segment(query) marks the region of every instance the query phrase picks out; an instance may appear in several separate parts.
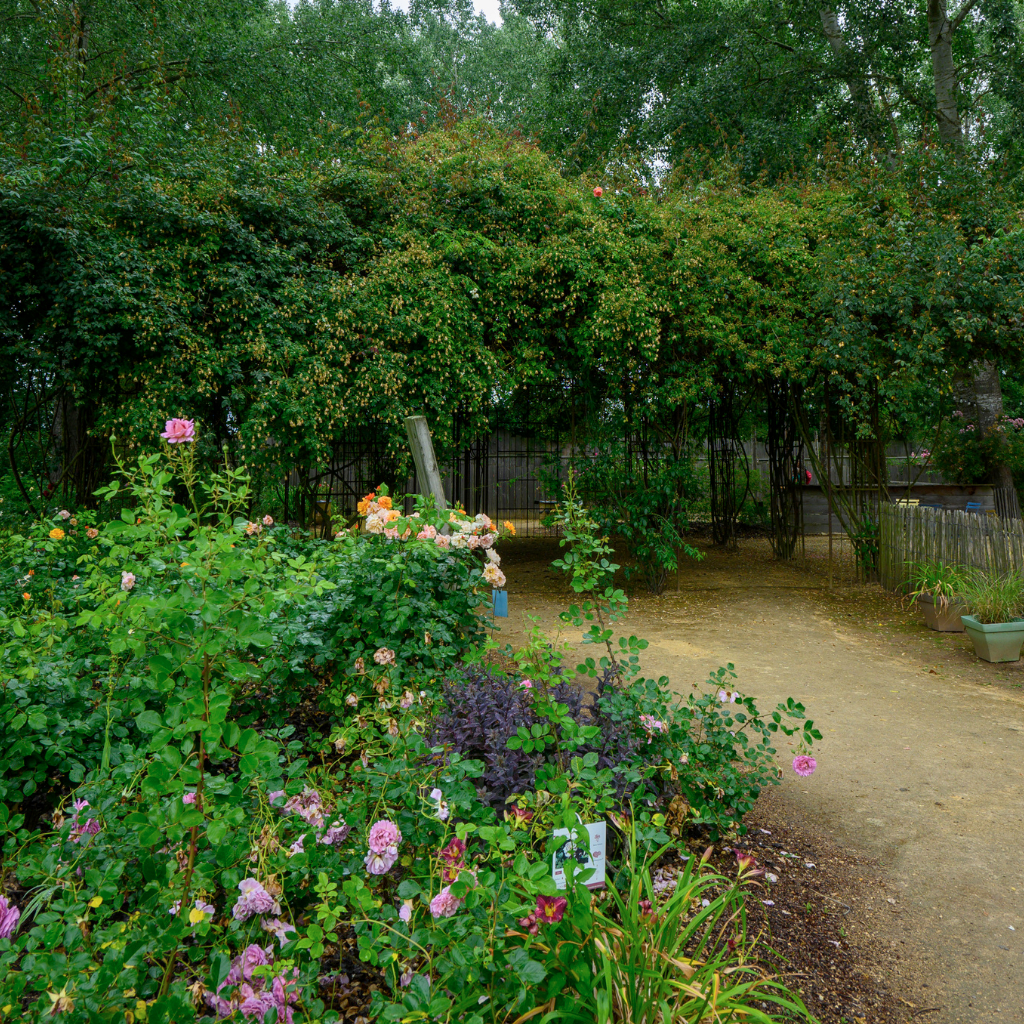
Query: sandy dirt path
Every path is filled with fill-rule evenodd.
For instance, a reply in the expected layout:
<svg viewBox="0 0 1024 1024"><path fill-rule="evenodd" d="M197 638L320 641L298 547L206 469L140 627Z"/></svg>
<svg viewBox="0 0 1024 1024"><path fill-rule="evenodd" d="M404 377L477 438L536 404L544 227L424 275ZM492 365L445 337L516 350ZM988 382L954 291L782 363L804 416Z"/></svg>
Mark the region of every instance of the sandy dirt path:
<svg viewBox="0 0 1024 1024"><path fill-rule="evenodd" d="M662 597L635 595L623 629L651 641L643 665L647 675L667 675L681 692L728 661L737 666L736 688L757 698L762 709L790 696L800 699L825 736L815 750L820 768L811 778L799 778L787 769L778 799L834 842L879 861L898 897L879 909L876 926L899 954L913 959L913 1001L930 1024L1024 1024L1024 665L994 666L976 661L967 636L931 633L913 609L903 609L875 586L849 583L828 590L821 556L784 566L772 561L764 541L747 541L731 556L711 550L703 563L686 566ZM505 556L510 592L510 617L500 639L522 642L524 614L535 615L551 637L566 601L561 580L546 567L558 548L551 544L524 542Z"/></svg>

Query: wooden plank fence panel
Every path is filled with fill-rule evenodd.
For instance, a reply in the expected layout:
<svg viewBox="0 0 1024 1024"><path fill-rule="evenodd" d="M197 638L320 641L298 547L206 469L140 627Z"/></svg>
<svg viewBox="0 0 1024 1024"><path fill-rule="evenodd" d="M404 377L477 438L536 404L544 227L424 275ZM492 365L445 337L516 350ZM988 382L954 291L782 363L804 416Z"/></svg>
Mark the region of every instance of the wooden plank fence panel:
<svg viewBox="0 0 1024 1024"><path fill-rule="evenodd" d="M879 565L880 580L887 589L898 590L909 581L911 563L932 560L982 569L1000 574L1024 571L1024 521L1019 519L902 505L883 505L881 509Z"/></svg>

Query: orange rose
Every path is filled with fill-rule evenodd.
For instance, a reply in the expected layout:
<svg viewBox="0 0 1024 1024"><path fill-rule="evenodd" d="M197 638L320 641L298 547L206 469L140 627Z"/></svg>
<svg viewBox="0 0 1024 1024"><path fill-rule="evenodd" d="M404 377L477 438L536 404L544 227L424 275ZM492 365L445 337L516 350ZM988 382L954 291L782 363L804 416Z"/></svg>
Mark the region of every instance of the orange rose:
<svg viewBox="0 0 1024 1024"><path fill-rule="evenodd" d="M378 504L381 508L390 510L392 507L392 500L389 496L381 496L378 500Z"/></svg>

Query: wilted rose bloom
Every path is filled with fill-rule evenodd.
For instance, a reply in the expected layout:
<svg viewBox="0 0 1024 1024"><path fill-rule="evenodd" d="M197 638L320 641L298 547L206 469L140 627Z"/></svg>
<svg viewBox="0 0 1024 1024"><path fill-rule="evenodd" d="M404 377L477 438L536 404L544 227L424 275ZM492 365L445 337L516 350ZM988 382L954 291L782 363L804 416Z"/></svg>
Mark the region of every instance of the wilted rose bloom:
<svg viewBox="0 0 1024 1024"><path fill-rule="evenodd" d="M130 591L134 586L136 581L136 577L131 571L122 571L121 582L121 587L122 591Z"/></svg>
<svg viewBox="0 0 1024 1024"><path fill-rule="evenodd" d="M322 845L335 846L341 845L350 833L351 827L346 823L342 823L335 820L322 836L318 839L318 843Z"/></svg>
<svg viewBox="0 0 1024 1024"><path fill-rule="evenodd" d="M284 813L295 813L317 828L322 828L324 821L324 810L322 798L317 790L307 786L303 790L301 794L289 798L284 805Z"/></svg>
<svg viewBox="0 0 1024 1024"><path fill-rule="evenodd" d="M259 523L253 522L248 522L244 529L246 536L250 536L257 535L262 532L262 527Z"/></svg>
<svg viewBox="0 0 1024 1024"><path fill-rule="evenodd" d="M262 522L263 526L270 527L274 525L274 519L268 514L263 517Z"/></svg>
<svg viewBox="0 0 1024 1024"><path fill-rule="evenodd" d="M387 819L381 819L374 823L369 830L367 844L370 850L379 854L384 853L388 847L395 847L402 842L402 834L394 823Z"/></svg>
<svg viewBox="0 0 1024 1024"><path fill-rule="evenodd" d="M506 578L502 571L494 563L488 563L483 570L483 577L493 588L500 589L504 587L506 583Z"/></svg>
<svg viewBox="0 0 1024 1024"><path fill-rule="evenodd" d="M816 760L812 757L808 755L797 755L793 761L793 769L798 775L806 777L812 775L816 768Z"/></svg>
<svg viewBox="0 0 1024 1024"><path fill-rule="evenodd" d="M99 529L92 527L88 527L85 532L88 539L95 539L99 534Z"/></svg>
<svg viewBox="0 0 1024 1024"><path fill-rule="evenodd" d="M486 557L491 564L500 565L500 554L492 548L486 551Z"/></svg>
<svg viewBox="0 0 1024 1024"><path fill-rule="evenodd" d="M283 790L268 792L268 800L272 805L280 798L286 798L286 792Z"/></svg>
<svg viewBox="0 0 1024 1024"><path fill-rule="evenodd" d="M392 846L379 853L371 850L363 860L369 874L382 875L387 873L397 860L397 847Z"/></svg>
<svg viewBox="0 0 1024 1024"><path fill-rule="evenodd" d="M400 987L407 987L410 985L414 975L411 969L406 969L400 977Z"/></svg>
<svg viewBox="0 0 1024 1024"><path fill-rule="evenodd" d="M394 665L396 661L396 656L394 651L385 647L381 647L374 653L373 658L376 663L381 666L390 665Z"/></svg>
<svg viewBox="0 0 1024 1024"><path fill-rule="evenodd" d="M464 900L452 894L449 886L445 886L430 902L430 911L435 919L445 918L453 916L463 904Z"/></svg>
<svg viewBox="0 0 1024 1024"><path fill-rule="evenodd" d="M536 913L539 919L548 923L559 923L562 919L568 903L565 897L552 897L537 895Z"/></svg>
<svg viewBox="0 0 1024 1024"><path fill-rule="evenodd" d="M404 923L409 923L412 916L412 900L405 900L403 903L399 911L399 918Z"/></svg>
<svg viewBox="0 0 1024 1024"><path fill-rule="evenodd" d="M274 918L263 918L261 922L261 927L275 936L282 947L289 941L289 934L296 932L295 926L276 917Z"/></svg>
<svg viewBox="0 0 1024 1024"><path fill-rule="evenodd" d="M159 435L171 444L194 441L195 432L194 421L174 418L166 421L164 432Z"/></svg>
<svg viewBox="0 0 1024 1024"><path fill-rule="evenodd" d="M288 852L288 856L291 857L305 852L303 846L305 835L301 835L289 848Z"/></svg>
<svg viewBox="0 0 1024 1024"><path fill-rule="evenodd" d="M21 913L19 908L11 903L6 896L0 896L0 938L7 939L12 937L17 928Z"/></svg>
<svg viewBox="0 0 1024 1024"><path fill-rule="evenodd" d="M280 907L277 902L256 879L250 877L243 880L237 884L241 894L232 909L232 916L239 921L243 921L256 914L280 914Z"/></svg>
<svg viewBox="0 0 1024 1024"><path fill-rule="evenodd" d="M403 710L408 710L415 702L415 695L410 691L405 691L399 703L400 708Z"/></svg>

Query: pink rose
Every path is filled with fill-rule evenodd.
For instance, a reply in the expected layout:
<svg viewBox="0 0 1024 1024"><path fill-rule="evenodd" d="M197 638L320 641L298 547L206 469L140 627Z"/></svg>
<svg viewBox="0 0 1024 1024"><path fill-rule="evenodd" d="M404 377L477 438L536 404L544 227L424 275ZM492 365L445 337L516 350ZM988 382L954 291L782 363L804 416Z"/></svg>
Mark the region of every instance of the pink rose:
<svg viewBox="0 0 1024 1024"><path fill-rule="evenodd" d="M171 444L194 441L195 431L194 421L176 418L166 421L165 430L159 435Z"/></svg>
<svg viewBox="0 0 1024 1024"><path fill-rule="evenodd" d="M262 522L265 527L270 527L274 525L274 519L269 515L264 515Z"/></svg>
<svg viewBox="0 0 1024 1024"><path fill-rule="evenodd" d="M440 548L444 550L449 548L451 544L451 539L449 536L442 534L437 534L434 539L435 544Z"/></svg>
<svg viewBox="0 0 1024 1024"><path fill-rule="evenodd" d="M387 819L381 819L372 825L369 832L367 844L371 851L378 854L384 854L389 847L395 847L402 842L402 834L395 824Z"/></svg>
<svg viewBox="0 0 1024 1024"><path fill-rule="evenodd" d="M603 189L599 186L594 188L594 192L593 193L596 198L600 198L603 194Z"/></svg>
<svg viewBox="0 0 1024 1024"><path fill-rule="evenodd" d="M450 890L450 886L446 886L430 901L430 911L435 919L452 917L463 904L463 900L453 895Z"/></svg>
<svg viewBox="0 0 1024 1024"><path fill-rule="evenodd" d="M816 761L813 757L806 755L797 755L794 759L792 765L794 770L798 775L806 777L811 775L816 770Z"/></svg>
<svg viewBox="0 0 1024 1024"><path fill-rule="evenodd" d="M194 804L196 800L196 792L187 792L183 795L182 800L183 804L190 805Z"/></svg>
<svg viewBox="0 0 1024 1024"><path fill-rule="evenodd" d="M363 860L369 874L382 875L387 873L397 860L397 847L392 846L387 848L382 852L378 853L371 850Z"/></svg>

